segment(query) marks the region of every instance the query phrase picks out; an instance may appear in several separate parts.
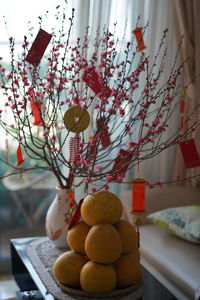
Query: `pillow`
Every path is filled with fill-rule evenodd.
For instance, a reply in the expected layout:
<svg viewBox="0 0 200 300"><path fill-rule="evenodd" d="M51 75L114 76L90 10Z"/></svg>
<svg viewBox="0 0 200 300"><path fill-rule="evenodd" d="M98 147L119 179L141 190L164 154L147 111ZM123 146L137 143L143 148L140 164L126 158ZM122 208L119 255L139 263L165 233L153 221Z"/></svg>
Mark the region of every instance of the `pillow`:
<svg viewBox="0 0 200 300"><path fill-rule="evenodd" d="M195 205L192 206L186 206L170 208L158 211L154 213L148 215L147 218L153 223L166 229L177 236L188 241L196 243L200 243L200 204L199 206Z"/></svg>

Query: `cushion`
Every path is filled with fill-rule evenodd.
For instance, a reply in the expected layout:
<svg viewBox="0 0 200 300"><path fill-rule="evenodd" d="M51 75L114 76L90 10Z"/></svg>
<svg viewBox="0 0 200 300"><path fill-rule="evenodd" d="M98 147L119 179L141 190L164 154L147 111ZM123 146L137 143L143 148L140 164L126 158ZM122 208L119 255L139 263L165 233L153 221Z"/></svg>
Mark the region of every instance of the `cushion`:
<svg viewBox="0 0 200 300"><path fill-rule="evenodd" d="M177 236L188 241L196 243L200 243L200 205L194 205L190 206L186 206L169 208L162 210L156 212L148 215L147 218L153 223L166 229Z"/></svg>

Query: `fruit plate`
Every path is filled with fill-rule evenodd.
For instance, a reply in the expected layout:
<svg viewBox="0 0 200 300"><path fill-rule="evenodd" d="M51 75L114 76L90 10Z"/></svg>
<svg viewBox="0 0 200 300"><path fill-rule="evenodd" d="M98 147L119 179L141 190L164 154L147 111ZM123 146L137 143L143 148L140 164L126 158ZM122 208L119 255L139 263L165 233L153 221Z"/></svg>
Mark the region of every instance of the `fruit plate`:
<svg viewBox="0 0 200 300"><path fill-rule="evenodd" d="M142 281L140 282L139 282L135 285L122 289L116 289L110 292L102 293L88 293L80 289L75 289L65 285L61 284L59 284L63 292L74 295L79 296L90 298L106 298L106 299L114 297L123 296L134 293L134 292L139 295L140 298L143 294L143 285ZM136 294L136 298L131 298L134 299L138 299Z"/></svg>

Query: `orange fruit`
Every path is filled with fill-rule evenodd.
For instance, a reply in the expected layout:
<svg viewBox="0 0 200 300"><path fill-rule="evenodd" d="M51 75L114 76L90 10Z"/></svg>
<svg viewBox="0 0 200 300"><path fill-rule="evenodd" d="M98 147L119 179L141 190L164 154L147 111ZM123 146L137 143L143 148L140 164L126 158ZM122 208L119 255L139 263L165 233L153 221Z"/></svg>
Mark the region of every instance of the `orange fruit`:
<svg viewBox="0 0 200 300"><path fill-rule="evenodd" d="M135 227L130 223L124 220L120 220L117 224L115 224L120 236L122 244L122 253L129 253L133 251L137 247L138 239L137 233Z"/></svg>
<svg viewBox="0 0 200 300"><path fill-rule="evenodd" d="M67 242L71 249L75 251L84 255L86 254L85 249L85 240L90 228L86 223L82 222L75 224L69 231L68 229L67 238Z"/></svg>
<svg viewBox="0 0 200 300"><path fill-rule="evenodd" d="M88 196L84 199L84 200L81 206L81 215L84 221L90 226L92 226L99 223L107 223L114 224L119 221L122 215L123 208L120 200L117 196L112 193L108 191L100 191Z"/></svg>
<svg viewBox="0 0 200 300"><path fill-rule="evenodd" d="M65 252L58 257L55 262L53 266L53 271L54 275L56 278L60 283L68 285L72 287L76 287L80 286L80 272L85 263L88 261L87 258L73 251L67 251L69 252Z"/></svg>
<svg viewBox="0 0 200 300"><path fill-rule="evenodd" d="M114 268L110 265L103 265L90 261L88 261L83 267L80 274L80 283L83 290L87 292L97 293L108 292L112 291L115 287L116 283L116 273Z"/></svg>
<svg viewBox="0 0 200 300"><path fill-rule="evenodd" d="M125 288L136 284L141 280L142 276L142 268L138 260L137 259L132 253L127 253L129 254L122 254L119 259L115 262L114 266L116 271L117 277L117 287L121 288Z"/></svg>
<svg viewBox="0 0 200 300"><path fill-rule="evenodd" d="M86 254L90 260L91 260L98 263L108 264L112 263L118 259L121 254L121 240L119 234L116 229L115 227L110 224L106 223L101 223L93 226L91 228L86 238L85 243L85 248Z"/></svg>

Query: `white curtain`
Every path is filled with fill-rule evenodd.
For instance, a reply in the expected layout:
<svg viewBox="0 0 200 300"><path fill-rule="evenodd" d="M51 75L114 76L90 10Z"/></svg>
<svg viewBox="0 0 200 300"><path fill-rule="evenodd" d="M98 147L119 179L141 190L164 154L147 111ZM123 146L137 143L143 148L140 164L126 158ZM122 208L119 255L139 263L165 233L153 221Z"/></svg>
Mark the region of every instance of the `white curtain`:
<svg viewBox="0 0 200 300"><path fill-rule="evenodd" d="M72 5L75 9L75 36L83 36L86 26L90 26L89 32L91 36L96 34L96 30L98 26L102 27L106 25L112 33L113 23L117 22L116 36L121 37L126 36L128 41L130 39L133 29L135 29L138 18L140 15L139 26L144 27L149 21L149 25L145 36L145 44L147 45L146 54L150 56L150 63L152 61L158 49L163 32L167 28L169 31L165 41L167 49L167 56L165 70L162 80L162 82L166 81L170 73L177 50L177 44L175 34L173 19L173 10L172 6L173 0L89 0L73 0ZM164 182L172 180L173 170L175 159L175 147L166 150L159 155L142 163L140 163L139 168L129 171L127 178L141 177L153 183L159 181ZM175 111L170 121L168 131L169 136L175 131L179 124L178 111ZM119 194L122 190L131 188L130 184L111 184L111 190L116 193Z"/></svg>

